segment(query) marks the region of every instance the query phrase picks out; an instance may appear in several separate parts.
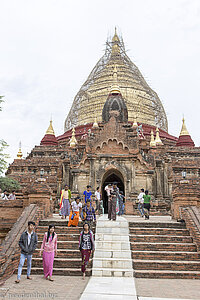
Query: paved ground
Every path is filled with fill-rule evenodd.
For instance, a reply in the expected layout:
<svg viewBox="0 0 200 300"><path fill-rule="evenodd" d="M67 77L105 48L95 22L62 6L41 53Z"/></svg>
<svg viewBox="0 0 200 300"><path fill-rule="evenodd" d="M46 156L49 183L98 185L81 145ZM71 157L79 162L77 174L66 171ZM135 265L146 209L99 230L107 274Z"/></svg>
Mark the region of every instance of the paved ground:
<svg viewBox="0 0 200 300"><path fill-rule="evenodd" d="M91 285L86 288L88 281L88 277L84 282L81 277L73 277L55 276L55 282L50 282L46 280L41 276L33 275L33 281L28 281L24 275L19 285L14 283L16 276L12 276L4 285L0 287L0 300L14 299L35 300L42 299L49 300L53 299L60 300L77 300L81 298L83 291L87 292L87 295L94 296L91 298L82 298L83 300L108 299L135 299L134 291L130 286L130 282L125 289L125 283L123 278L120 278L115 289L114 278L108 278L109 284L103 284L97 281L102 279L97 279L96 285L93 281L94 290L91 289ZM140 279L136 278L135 281L136 293L139 300L160 300L168 299L170 300L175 299L200 300L200 280L160 279ZM114 287L114 296L110 293ZM107 293L107 298L104 297ZM133 289L134 289L134 282L133 284ZM95 296L93 295L99 293Z"/></svg>
<svg viewBox="0 0 200 300"><path fill-rule="evenodd" d="M133 277L132 278L120 277L91 277L87 286L85 290L82 295L80 300L123 300L121 299L128 300L137 300L135 285Z"/></svg>
<svg viewBox="0 0 200 300"><path fill-rule="evenodd" d="M33 300L40 300L38 299L47 300L53 300L51 299L60 300L68 299L72 300L76 300L80 299L81 295L83 292L88 282L89 278L82 280L82 277L75 276L71 277L59 276L54 276L55 281L51 282L45 279L39 275L32 275L33 280L31 281L26 279L26 276L22 276L20 284L15 284L16 275L13 275L4 285L0 287L0 300L14 299Z"/></svg>
<svg viewBox="0 0 200 300"><path fill-rule="evenodd" d="M141 297L166 298L187 299L195 299L199 300L200 298L200 280L178 279L145 279L135 278L135 283L136 287L137 295Z"/></svg>

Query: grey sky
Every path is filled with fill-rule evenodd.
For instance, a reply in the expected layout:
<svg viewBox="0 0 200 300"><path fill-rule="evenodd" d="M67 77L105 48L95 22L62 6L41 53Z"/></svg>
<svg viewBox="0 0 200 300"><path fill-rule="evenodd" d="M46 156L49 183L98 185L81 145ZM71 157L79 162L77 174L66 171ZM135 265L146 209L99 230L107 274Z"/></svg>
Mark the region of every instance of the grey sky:
<svg viewBox="0 0 200 300"><path fill-rule="evenodd" d="M182 117L184 113L187 127L196 145L200 147L199 126L200 99L199 94L200 66L200 1L196 0L121 0L68 0L0 0L0 95L5 95L5 102L0 117L0 137L7 141L10 146L7 152L11 155L10 162L16 157L20 139L22 143L22 151L25 156L34 146L39 144L48 126L51 115L53 116L53 124L56 135L62 134L64 129L64 121L71 106L74 97L96 63L103 54L107 37L113 35L115 26L123 37L128 55L138 67L151 87L157 92L163 104L168 117L169 133L178 136L180 131Z"/></svg>

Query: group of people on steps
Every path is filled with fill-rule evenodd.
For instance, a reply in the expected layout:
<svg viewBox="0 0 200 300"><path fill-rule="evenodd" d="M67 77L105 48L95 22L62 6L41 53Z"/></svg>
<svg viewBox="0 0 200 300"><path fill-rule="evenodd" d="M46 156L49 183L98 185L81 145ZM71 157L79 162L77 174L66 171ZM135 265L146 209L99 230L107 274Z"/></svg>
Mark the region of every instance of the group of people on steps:
<svg viewBox="0 0 200 300"><path fill-rule="evenodd" d="M28 229L24 232L22 234L19 241L19 246L21 250L20 261L18 267L17 280L16 278L15 283L20 283L23 265L27 259L27 279L32 281L31 272L31 265L33 252L36 250L38 242L38 238L35 232L35 223L32 221L28 221ZM44 233L43 241L39 253L43 260L43 265L44 279L51 281L55 281L52 277L53 269L54 257L58 255L57 248L57 235L55 232L55 227L53 224L49 224L48 231ZM80 234L79 241L79 249L81 254L82 260L81 269L84 280L85 278L85 274L91 253L95 250L94 236L89 224L86 221L83 225L83 229Z"/></svg>
<svg viewBox="0 0 200 300"><path fill-rule="evenodd" d="M88 185L83 194L83 205L79 196L77 196L74 201L71 201L71 191L67 185L61 192L60 207L61 218L65 218L69 215L68 227L73 226L78 226L79 215L83 221L83 229L80 234L79 239L79 248L82 260L81 269L84 280L86 270L91 254L95 249L94 236L91 228L93 221L96 222L95 210L92 204L92 197L91 186ZM18 267L18 271L16 283L20 283L22 270L25 260L27 260L27 279L32 281L31 272L31 264L33 252L37 249L38 239L35 229L35 223L32 221L28 221L28 229L24 232L22 234L19 241L19 246L21 250L20 261ZM50 281L55 281L52 277L53 269L54 257L58 255L57 248L57 236L54 225L50 224L47 231L44 235L39 254L43 259L43 266L44 278ZM115 221L117 213L120 217L124 212L124 196L117 186L117 182L113 182L113 184L108 184L105 188L108 198L108 219ZM150 204L151 198L147 190L142 189L138 197L138 209L142 217L145 216L146 219L149 219ZM99 214L99 207L101 199L99 189L98 187L95 193L96 206L96 210Z"/></svg>

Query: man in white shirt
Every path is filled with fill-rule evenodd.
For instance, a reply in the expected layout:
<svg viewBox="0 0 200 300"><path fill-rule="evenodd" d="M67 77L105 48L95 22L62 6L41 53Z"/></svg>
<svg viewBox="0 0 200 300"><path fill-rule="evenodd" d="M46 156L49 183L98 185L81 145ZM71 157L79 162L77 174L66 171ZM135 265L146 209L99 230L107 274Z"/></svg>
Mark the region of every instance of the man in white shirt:
<svg viewBox="0 0 200 300"><path fill-rule="evenodd" d="M99 187L97 187L95 193L96 208L96 212L98 210L99 213L100 204L101 196L99 191Z"/></svg>
<svg viewBox="0 0 200 300"><path fill-rule="evenodd" d="M144 190L145 189L141 189L141 191L139 195L138 196L138 209L140 213L140 214L143 218L144 214L144 200L143 196L145 195Z"/></svg>
<svg viewBox="0 0 200 300"><path fill-rule="evenodd" d="M35 232L35 222L31 221L29 221L28 224L28 230L27 230L24 232L22 234L19 241L19 247L21 248L20 263L19 261L18 271L17 280L15 280L15 283L19 283L21 278L22 269L25 261L27 258L27 279L31 280L32 279L30 276L31 271L31 267L32 255L35 250L37 246L38 238L36 233Z"/></svg>

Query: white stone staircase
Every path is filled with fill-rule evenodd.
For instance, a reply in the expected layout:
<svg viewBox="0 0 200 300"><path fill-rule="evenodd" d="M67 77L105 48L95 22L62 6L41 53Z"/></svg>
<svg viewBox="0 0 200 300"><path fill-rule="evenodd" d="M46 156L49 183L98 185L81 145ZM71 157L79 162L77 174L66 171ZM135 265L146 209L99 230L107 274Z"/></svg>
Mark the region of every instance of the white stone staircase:
<svg viewBox="0 0 200 300"><path fill-rule="evenodd" d="M129 227L128 223L126 219L122 217L117 217L116 221L109 221L107 215L103 215L98 219L96 227L95 242L96 249L94 253L93 261L92 276L101 277L133 277L133 272L131 252L130 244L129 239Z"/></svg>

